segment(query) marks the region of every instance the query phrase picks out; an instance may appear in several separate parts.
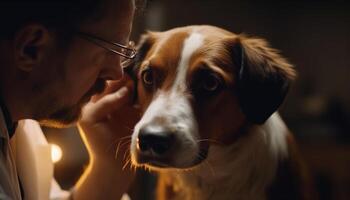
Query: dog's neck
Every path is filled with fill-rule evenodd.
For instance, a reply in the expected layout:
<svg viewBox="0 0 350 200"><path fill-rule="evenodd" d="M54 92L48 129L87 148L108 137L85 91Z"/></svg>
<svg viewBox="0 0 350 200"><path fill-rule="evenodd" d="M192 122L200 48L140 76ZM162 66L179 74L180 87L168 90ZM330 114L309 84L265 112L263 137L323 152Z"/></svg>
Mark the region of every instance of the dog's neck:
<svg viewBox="0 0 350 200"><path fill-rule="evenodd" d="M270 185L274 178L278 165L278 161L288 156L287 150L286 137L288 130L278 114L274 114L265 124L257 126L252 126L245 135L241 137L234 143L228 146L211 146L209 152L207 160L195 169L187 171L166 172L162 178L169 179L165 182L172 183L172 187L177 197L174 199L264 199L266 188Z"/></svg>

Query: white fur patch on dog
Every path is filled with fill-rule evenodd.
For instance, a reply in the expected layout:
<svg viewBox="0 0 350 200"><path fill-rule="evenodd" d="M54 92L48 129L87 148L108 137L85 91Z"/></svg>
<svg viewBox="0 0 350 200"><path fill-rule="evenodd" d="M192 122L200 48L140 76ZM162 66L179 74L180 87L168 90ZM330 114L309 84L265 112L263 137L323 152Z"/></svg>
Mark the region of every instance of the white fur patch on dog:
<svg viewBox="0 0 350 200"><path fill-rule="evenodd" d="M185 40L178 68L177 69L177 74L175 82L173 86L173 89L184 89L186 81L186 77L189 66L189 62L191 58L195 51L199 49L203 44L203 37L201 34L194 32Z"/></svg>
<svg viewBox="0 0 350 200"><path fill-rule="evenodd" d="M244 138L242 138L234 144L226 147L214 145L210 146L209 154L206 163L202 163L195 171L178 171L176 174L172 172L162 172L164 177L170 182L177 186L176 195L176 200L181 199L192 200L211 199L220 199L265 200L265 192L266 186L270 184L274 178L280 158L288 156L286 137L289 131L277 113L275 113L262 125L258 125L251 128ZM215 192L215 198L211 196Z"/></svg>
<svg viewBox="0 0 350 200"><path fill-rule="evenodd" d="M189 100L186 94L186 77L192 55L203 45L203 36L195 32L185 39L179 62L177 69L176 78L169 92L167 91L160 90L154 94L154 98L141 119L135 127L135 131L132 137L132 152L136 150L135 148L138 135L139 132L142 127L147 124L157 123L161 120L163 126L169 127L176 132L176 138L179 140L177 148L176 154L173 158L173 164L174 164L180 167L191 166L198 155L199 151L199 148L197 140L199 139L198 126ZM156 56L156 53L151 56Z"/></svg>

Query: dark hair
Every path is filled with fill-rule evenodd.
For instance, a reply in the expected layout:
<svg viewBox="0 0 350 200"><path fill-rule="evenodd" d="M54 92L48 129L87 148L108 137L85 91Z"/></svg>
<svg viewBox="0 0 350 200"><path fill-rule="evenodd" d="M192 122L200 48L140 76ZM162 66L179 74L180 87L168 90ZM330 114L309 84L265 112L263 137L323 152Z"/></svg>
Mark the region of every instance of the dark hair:
<svg viewBox="0 0 350 200"><path fill-rule="evenodd" d="M0 39L11 39L19 28L26 24L33 22L36 23L41 23L49 29L68 32L73 30L81 23L87 20L91 20L98 19L102 14L100 11L104 0L24 0L10 0L6 1L0 0Z"/></svg>

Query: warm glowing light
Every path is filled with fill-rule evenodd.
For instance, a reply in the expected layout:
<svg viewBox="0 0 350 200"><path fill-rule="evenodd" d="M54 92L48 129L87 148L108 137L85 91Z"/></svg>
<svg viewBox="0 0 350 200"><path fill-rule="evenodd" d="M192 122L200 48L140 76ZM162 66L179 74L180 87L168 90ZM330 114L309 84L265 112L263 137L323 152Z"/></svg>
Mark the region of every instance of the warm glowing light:
<svg viewBox="0 0 350 200"><path fill-rule="evenodd" d="M56 163L60 161L62 157L62 150L59 146L55 144L51 144L51 158L54 164L55 163Z"/></svg>

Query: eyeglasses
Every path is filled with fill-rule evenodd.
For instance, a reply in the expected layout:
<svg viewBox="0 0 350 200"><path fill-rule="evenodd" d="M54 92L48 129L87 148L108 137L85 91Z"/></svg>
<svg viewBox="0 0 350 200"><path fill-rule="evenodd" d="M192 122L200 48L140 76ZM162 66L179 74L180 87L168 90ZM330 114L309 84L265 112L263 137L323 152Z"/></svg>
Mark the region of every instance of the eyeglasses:
<svg viewBox="0 0 350 200"><path fill-rule="evenodd" d="M119 43L111 42L97 36L92 35L88 33L82 32L77 32L79 36L86 40L95 44L113 53L117 54L122 57L121 58L121 67L124 68L128 66L132 62L135 57L137 53L135 46L135 42L131 41L126 45L123 45Z"/></svg>

